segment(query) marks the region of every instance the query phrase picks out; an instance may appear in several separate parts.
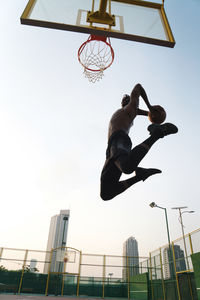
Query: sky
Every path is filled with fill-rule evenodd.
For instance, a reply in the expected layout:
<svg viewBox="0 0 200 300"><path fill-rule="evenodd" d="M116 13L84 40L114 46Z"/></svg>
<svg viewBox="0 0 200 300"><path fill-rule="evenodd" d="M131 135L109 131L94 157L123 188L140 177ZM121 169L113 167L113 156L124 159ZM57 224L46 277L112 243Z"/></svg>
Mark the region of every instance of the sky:
<svg viewBox="0 0 200 300"><path fill-rule="evenodd" d="M115 53L115 59L112 66L106 71L102 80L94 84L89 82L84 76L82 68L77 59L78 48L88 37L84 34L35 27L20 24L20 17L27 3L27 0L1 0L0 5L0 34L1 38L0 53L0 195L1 202L0 233L0 247L5 247L42 250L46 249L50 220L53 215L59 214L61 209L70 209L70 216L67 245L89 253L122 255L123 242L132 235L138 242L139 256L148 256L149 252L167 244L167 235L164 211L158 208L150 209L149 204L154 201L158 205L167 209L171 241L181 237L181 226L178 219L178 211L170 209L179 206L187 206L189 210L195 210L194 214L184 213L183 218L185 234L200 228L199 153L200 105L199 100L200 72L200 38L199 34L200 22L200 0L165 0L165 8L176 42L174 49L115 39L111 40ZM178 134L159 140L151 149L139 166L160 168L163 173L131 187L130 189L110 201L102 201L99 194L100 173L104 163L107 140L108 124L111 116L120 106L122 94L130 93L136 83L142 83L152 104L161 104L167 111L167 121L176 124L179 129ZM148 137L147 128L150 122L144 117L138 117L130 133L134 145L139 144ZM146 108L141 99L140 104L141 108Z"/></svg>

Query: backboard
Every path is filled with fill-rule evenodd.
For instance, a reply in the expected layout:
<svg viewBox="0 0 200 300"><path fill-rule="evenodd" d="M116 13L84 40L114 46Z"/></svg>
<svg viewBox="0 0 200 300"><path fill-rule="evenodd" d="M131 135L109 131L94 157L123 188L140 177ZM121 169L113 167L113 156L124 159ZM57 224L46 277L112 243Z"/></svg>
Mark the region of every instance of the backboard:
<svg viewBox="0 0 200 300"><path fill-rule="evenodd" d="M94 35L110 37L128 40L169 47L174 47L175 41L168 22L163 3L155 3L147 1L137 0L29 0L29 1L21 17L21 23L23 24L49 28L85 33Z"/></svg>

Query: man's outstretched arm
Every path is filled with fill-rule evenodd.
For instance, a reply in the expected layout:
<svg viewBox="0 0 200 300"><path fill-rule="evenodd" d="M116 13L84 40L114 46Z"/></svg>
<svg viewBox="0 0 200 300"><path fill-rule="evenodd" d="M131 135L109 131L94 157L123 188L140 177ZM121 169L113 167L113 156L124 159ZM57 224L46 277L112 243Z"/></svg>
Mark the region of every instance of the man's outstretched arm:
<svg viewBox="0 0 200 300"><path fill-rule="evenodd" d="M136 85L132 91L130 97L132 102L133 100L135 103L134 99L137 98L139 100L140 95L143 99L149 110L151 110L151 106L152 107L148 99L146 92L142 86L142 85L138 83L137 85L136 83Z"/></svg>
<svg viewBox="0 0 200 300"><path fill-rule="evenodd" d="M126 107L125 105L125 109L130 113L128 114L134 116L139 115L148 116L149 111L139 109L139 97L141 96L143 99L145 103L149 109L150 111L152 106L151 106L146 93L144 89L140 83L136 84L131 93L130 97L130 101Z"/></svg>
<svg viewBox="0 0 200 300"><path fill-rule="evenodd" d="M137 112L137 116L138 115L148 116L149 115L149 111L143 110L142 110L138 108Z"/></svg>
<svg viewBox="0 0 200 300"><path fill-rule="evenodd" d="M150 111L141 110L138 106L137 115L140 115L149 116L149 113L151 113L151 115L156 114L158 110L158 106L160 105L151 105L149 101L146 93L144 89L141 84L138 84L136 85L139 90L140 94L140 95L143 99L149 110Z"/></svg>

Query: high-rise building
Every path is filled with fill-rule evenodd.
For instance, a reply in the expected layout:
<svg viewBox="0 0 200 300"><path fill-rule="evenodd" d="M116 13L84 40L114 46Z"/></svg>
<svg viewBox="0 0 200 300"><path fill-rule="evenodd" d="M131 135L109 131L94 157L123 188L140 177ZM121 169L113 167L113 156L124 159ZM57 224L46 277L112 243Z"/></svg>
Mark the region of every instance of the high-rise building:
<svg viewBox="0 0 200 300"><path fill-rule="evenodd" d="M30 264L30 272L36 272L37 270L36 266L37 264L37 260L35 259L31 259Z"/></svg>
<svg viewBox="0 0 200 300"><path fill-rule="evenodd" d="M174 275L174 266L173 259L172 246L170 251L169 247L165 247L163 251L164 272L165 279L168 279L173 277ZM186 270L186 265L184 256L184 252L180 247L179 245L174 245L174 255L176 263L176 271L178 272Z"/></svg>
<svg viewBox="0 0 200 300"><path fill-rule="evenodd" d="M65 252L66 251L59 248L64 247L66 247L67 238L68 226L70 211L68 210L61 210L59 215L56 215L52 217L51 218L47 246L47 251L45 261L44 269L44 273L48 273L49 269L49 262L51 258L50 272L63 272L64 266L63 260L61 254ZM49 252L53 249L57 249L58 247L58 250L54 250L52 253L52 258Z"/></svg>
<svg viewBox="0 0 200 300"><path fill-rule="evenodd" d="M122 275L123 279L127 281L129 277L139 274L139 258L138 245L137 240L133 237L132 236L126 240L123 245L123 271Z"/></svg>

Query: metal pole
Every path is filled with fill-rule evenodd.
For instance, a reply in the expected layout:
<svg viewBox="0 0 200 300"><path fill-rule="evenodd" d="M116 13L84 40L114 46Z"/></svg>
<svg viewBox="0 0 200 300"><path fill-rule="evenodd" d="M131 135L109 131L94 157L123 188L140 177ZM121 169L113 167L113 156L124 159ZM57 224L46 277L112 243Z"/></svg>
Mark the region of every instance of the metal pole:
<svg viewBox="0 0 200 300"><path fill-rule="evenodd" d="M193 251L193 246L191 236L191 234L189 234L189 240L190 244L191 254L195 253Z"/></svg>
<svg viewBox="0 0 200 300"><path fill-rule="evenodd" d="M176 283L178 294L178 299L181 300L180 289L178 278L178 276L177 272L175 272ZM176 271L176 264L175 254L174 247L174 243L172 242L173 257L174 265Z"/></svg>
<svg viewBox="0 0 200 300"><path fill-rule="evenodd" d="M106 272L106 257L104 254L103 259L103 281L102 285L103 291L102 298L106 297L105 296L105 286Z"/></svg>
<svg viewBox="0 0 200 300"><path fill-rule="evenodd" d="M3 246L0 251L0 259L2 257L3 251Z"/></svg>
<svg viewBox="0 0 200 300"><path fill-rule="evenodd" d="M186 259L187 265L188 271L189 269L189 263L188 258L186 245L185 238L184 229L182 217L181 208L179 208L179 213L181 226L182 230L182 234L184 245Z"/></svg>
<svg viewBox="0 0 200 300"><path fill-rule="evenodd" d="M188 213L192 213L195 211L183 211L183 212L180 210L187 208L187 206L184 206L180 207L175 207L171 209L178 209L179 211L179 216L180 220L179 221L181 225L182 232L182 236L183 240L185 253L186 261L187 266L186 266L189 271L189 264L187 252L186 242L185 240L184 227L182 218L182 214L188 212ZM191 242L191 241L190 240L190 235L189 237L189 242ZM190 243L190 247L191 245L191 243Z"/></svg>
<svg viewBox="0 0 200 300"><path fill-rule="evenodd" d="M107 0L102 0L100 1L99 10L100 13L105 13L106 12L107 4Z"/></svg>
<svg viewBox="0 0 200 300"><path fill-rule="evenodd" d="M77 293L76 295L78 298L79 294L80 280L81 271L82 257L82 251L80 251L79 266L78 272L77 283Z"/></svg>
<svg viewBox="0 0 200 300"><path fill-rule="evenodd" d="M166 300L165 291L165 287L164 280L163 271L162 258L161 247L160 249L160 261L161 271L161 275L162 279L161 277L162 283L162 287L164 300Z"/></svg>
<svg viewBox="0 0 200 300"><path fill-rule="evenodd" d="M127 255L127 270L128 274L127 272L128 277L127 275L128 283L128 299L130 299L130 271L129 262L129 258Z"/></svg>
<svg viewBox="0 0 200 300"><path fill-rule="evenodd" d="M49 295L48 294L49 281L50 279L51 266L53 253L53 248L50 253L50 257L48 269L48 274L47 279L45 292L45 296Z"/></svg>
<svg viewBox="0 0 200 300"><path fill-rule="evenodd" d="M167 230L168 240L169 246L171 244L170 241L169 228L168 223L167 210L168 209L164 208L165 212L166 224Z"/></svg>
<svg viewBox="0 0 200 300"><path fill-rule="evenodd" d="M159 206L154 202L153 201L150 205L150 207L154 208L155 207L162 209L165 211L165 215L166 225L167 231L168 241L169 246L170 244L170 239L169 228L168 224L167 209L166 208Z"/></svg>
<svg viewBox="0 0 200 300"><path fill-rule="evenodd" d="M172 268L171 269L172 271L172 276L176 275L175 274L175 271L173 258L170 239L169 229L168 220L167 213L167 209L163 207L161 207L156 204L154 203L156 202L154 202L149 205L152 207L157 207L164 210L165 212L166 227L167 229L168 242L169 246L169 268L171 264Z"/></svg>
<svg viewBox="0 0 200 300"><path fill-rule="evenodd" d="M174 276L174 268L173 257L172 252L170 239L169 228L168 224L167 209L165 208L164 207L165 213L166 222L167 232L168 237L169 249L170 258L169 267L171 263L172 269L172 276Z"/></svg>
<svg viewBox="0 0 200 300"><path fill-rule="evenodd" d="M18 290L18 294L20 294L22 285L23 278L25 270L26 262L28 254L28 250L26 250L25 253L25 255L23 263L22 272L20 280L20 282Z"/></svg>
<svg viewBox="0 0 200 300"><path fill-rule="evenodd" d="M152 280L153 280L152 267L152 260L151 253L149 254L150 262L150 274L151 288L152 296L152 300L154 300L154 290Z"/></svg>

